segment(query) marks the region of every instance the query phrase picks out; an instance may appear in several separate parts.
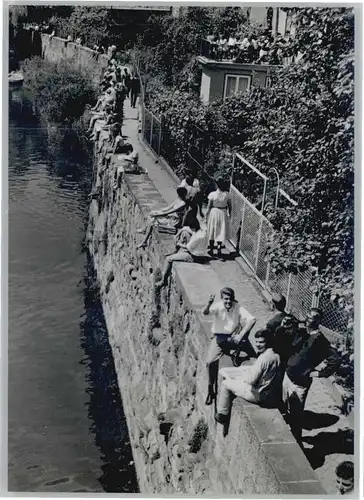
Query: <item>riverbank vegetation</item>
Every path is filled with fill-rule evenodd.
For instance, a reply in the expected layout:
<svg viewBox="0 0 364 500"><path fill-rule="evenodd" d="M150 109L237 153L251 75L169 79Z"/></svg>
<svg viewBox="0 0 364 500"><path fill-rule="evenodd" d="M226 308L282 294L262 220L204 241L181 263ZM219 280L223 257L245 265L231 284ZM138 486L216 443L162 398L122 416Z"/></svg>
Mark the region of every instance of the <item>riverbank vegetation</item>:
<svg viewBox="0 0 364 500"><path fill-rule="evenodd" d="M79 158L81 163L92 157L92 146L85 135L90 117L88 107L96 102L98 90L92 83L86 74L81 71L70 61L64 61L58 65L44 61L42 58L36 56L21 62L21 69L24 75L24 94L27 99L32 102L36 112L48 133L50 142L52 146L51 150L55 151L67 144L70 158Z"/></svg>
<svg viewBox="0 0 364 500"><path fill-rule="evenodd" d="M58 64L49 63L38 57L23 61L21 67L24 74L24 88L34 100L41 114L45 115L50 122L57 123L70 123L81 118L86 109L86 105L94 103L97 97L97 90L93 85L89 78L75 67L72 61L64 61Z"/></svg>

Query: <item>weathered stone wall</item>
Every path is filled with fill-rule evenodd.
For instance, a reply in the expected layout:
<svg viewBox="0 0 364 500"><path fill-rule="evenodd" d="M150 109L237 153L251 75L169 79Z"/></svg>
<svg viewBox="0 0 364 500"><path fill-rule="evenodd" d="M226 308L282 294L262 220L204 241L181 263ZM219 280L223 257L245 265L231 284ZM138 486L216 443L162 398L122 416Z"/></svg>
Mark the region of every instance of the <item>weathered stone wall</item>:
<svg viewBox="0 0 364 500"><path fill-rule="evenodd" d="M87 71L91 78L95 83L99 83L104 71L107 66L107 57L92 50L87 47L81 46L57 37L51 37L47 34L41 34L42 46L42 57L47 61L55 63L58 63L63 60L72 61L76 67L84 71Z"/></svg>
<svg viewBox="0 0 364 500"><path fill-rule="evenodd" d="M145 214L164 205L163 200L146 175L123 175L114 162L103 174L100 169L95 174L96 199L91 202L87 239L99 280L102 301L131 440L140 489L141 493L154 494L182 493L187 494L277 494L281 493L322 494L322 489L314 473L278 411L264 409L235 400L229 433L223 438L221 426L217 426L213 418L214 407L204 405L207 385L205 358L210 326L199 313L209 294L220 286L209 265L188 264L178 263L174 268L170 285L158 295L154 291L155 270L163 264L163 254L173 251L173 240L171 236L154 235L152 243L146 251L137 251L136 246L141 237L136 235L136 228L145 225Z"/></svg>

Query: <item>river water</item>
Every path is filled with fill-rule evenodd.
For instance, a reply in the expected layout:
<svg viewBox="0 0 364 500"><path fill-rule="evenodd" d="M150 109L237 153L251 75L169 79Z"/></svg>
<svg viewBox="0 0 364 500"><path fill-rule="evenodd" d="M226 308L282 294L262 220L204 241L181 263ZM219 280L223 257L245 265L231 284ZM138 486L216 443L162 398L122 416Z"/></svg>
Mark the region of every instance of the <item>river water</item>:
<svg viewBox="0 0 364 500"><path fill-rule="evenodd" d="M50 139L23 101L21 90L12 94L9 110L9 286L8 381L8 491L55 492L138 492L130 444L104 319L91 263L83 248L87 210L86 190L90 188L90 162L76 154L68 139Z"/></svg>

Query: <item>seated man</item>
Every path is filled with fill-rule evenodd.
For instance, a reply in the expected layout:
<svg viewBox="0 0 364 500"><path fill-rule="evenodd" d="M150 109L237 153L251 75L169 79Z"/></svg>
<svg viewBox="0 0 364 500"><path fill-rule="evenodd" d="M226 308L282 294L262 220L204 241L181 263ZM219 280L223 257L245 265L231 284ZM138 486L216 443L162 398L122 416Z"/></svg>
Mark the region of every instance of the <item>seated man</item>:
<svg viewBox="0 0 364 500"><path fill-rule="evenodd" d="M166 284L169 275L171 271L173 262L190 262L188 263L198 262L206 255L207 247L207 240L206 231L200 228L200 225L196 217L195 219L190 221L188 226L182 227L175 236L176 244L178 248L176 252L166 257L161 280L156 283L156 287L159 288Z"/></svg>
<svg viewBox="0 0 364 500"><path fill-rule="evenodd" d="M279 355L272 349L272 337L270 332L266 330L260 330L255 333L256 348L258 353L258 357L253 365L236 368L223 368L219 372L224 379L222 383L215 419L219 423L224 424L228 422L231 410L233 399L236 397L240 397L251 403L253 403L263 406L278 406L280 399L281 376Z"/></svg>
<svg viewBox="0 0 364 500"><path fill-rule="evenodd" d="M256 354L249 340L249 334L255 323L256 319L243 307L239 305L235 298L235 293L233 289L226 287L220 291L221 301L212 306L215 296L211 295L207 305L202 311L202 315L211 315L214 319L212 326L212 331L213 337L210 344L207 356L208 380L208 393L205 404L210 405L216 397L216 389L219 359L225 354L230 355L231 350L241 349L250 357L256 357Z"/></svg>

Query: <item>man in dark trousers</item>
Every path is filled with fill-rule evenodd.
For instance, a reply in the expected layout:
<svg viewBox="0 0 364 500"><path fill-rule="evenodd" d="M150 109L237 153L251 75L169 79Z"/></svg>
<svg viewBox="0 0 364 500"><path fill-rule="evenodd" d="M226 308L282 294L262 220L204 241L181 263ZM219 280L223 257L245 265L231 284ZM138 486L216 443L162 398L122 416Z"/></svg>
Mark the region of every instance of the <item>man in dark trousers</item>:
<svg viewBox="0 0 364 500"><path fill-rule="evenodd" d="M283 400L287 406L289 421L291 428L293 434L299 443L302 441L302 421L305 404L309 389L312 383L312 379L318 377L327 377L334 373L339 363L339 355L319 329L322 315L320 310L316 308L312 308L306 320L306 329L301 339L295 347L294 351L287 361L286 370L283 381ZM326 365L319 370L315 368L326 360Z"/></svg>
<svg viewBox="0 0 364 500"><path fill-rule="evenodd" d="M125 87L126 91L126 95L127 97L129 96L130 88L131 76L127 68L124 68L124 73L122 76L122 81Z"/></svg>
<svg viewBox="0 0 364 500"><path fill-rule="evenodd" d="M136 104L136 99L140 92L140 82L138 77L134 74L131 78L130 83L130 88L131 96L130 94L131 106L133 108L135 108Z"/></svg>

